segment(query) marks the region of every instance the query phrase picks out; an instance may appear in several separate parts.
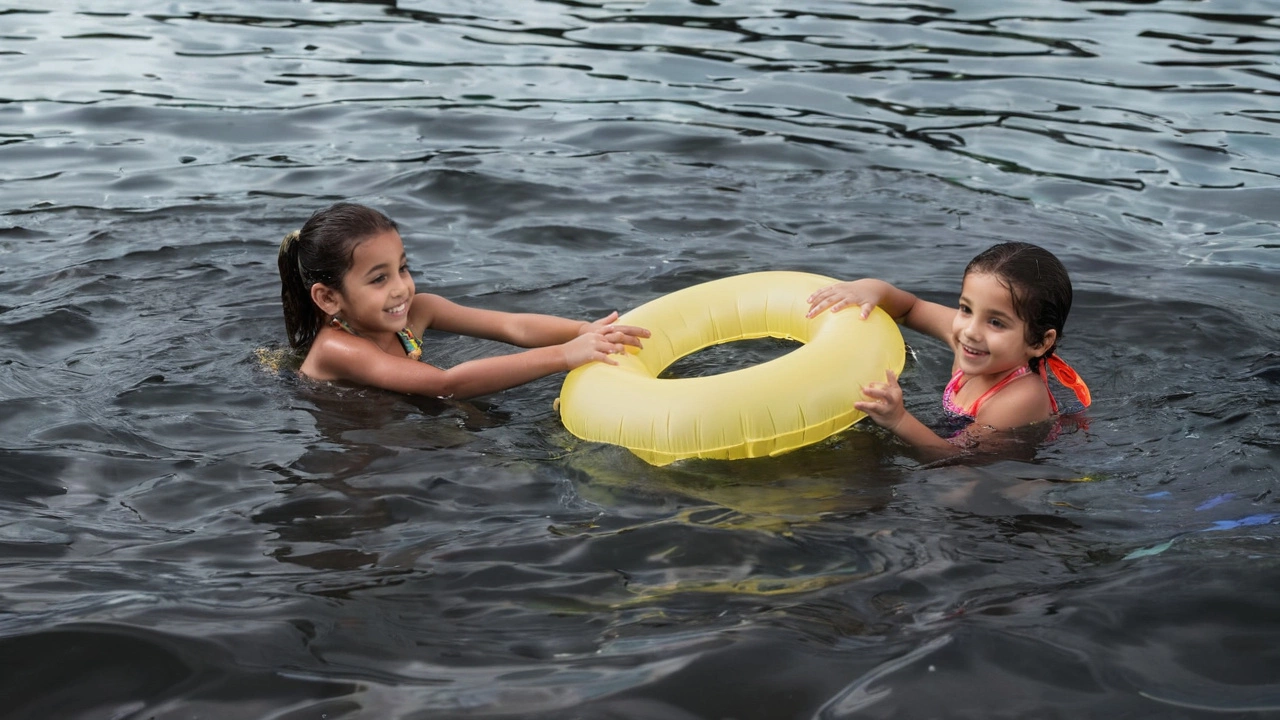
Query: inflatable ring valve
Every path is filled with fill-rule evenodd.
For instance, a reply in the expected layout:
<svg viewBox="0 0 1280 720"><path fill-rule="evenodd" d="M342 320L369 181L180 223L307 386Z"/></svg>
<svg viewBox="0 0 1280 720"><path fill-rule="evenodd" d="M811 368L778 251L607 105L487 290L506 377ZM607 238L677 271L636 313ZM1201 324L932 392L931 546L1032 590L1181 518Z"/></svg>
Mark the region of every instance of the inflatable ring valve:
<svg viewBox="0 0 1280 720"><path fill-rule="evenodd" d="M641 349L630 347L616 357L618 364L588 363L567 374L557 404L565 429L581 439L624 446L649 464L664 465L685 458L738 459L777 455L824 439L853 425L866 415L853 406L865 384L884 381L886 368L900 373L905 361L905 345L896 323L879 307L864 321L855 307L806 319L810 294L838 281L808 272L773 271L738 275L689 287L653 300L621 316L616 323L647 327L652 334ZM657 375L681 357L720 343L766 337L796 340L804 345L767 363L708 377L661 379Z"/></svg>

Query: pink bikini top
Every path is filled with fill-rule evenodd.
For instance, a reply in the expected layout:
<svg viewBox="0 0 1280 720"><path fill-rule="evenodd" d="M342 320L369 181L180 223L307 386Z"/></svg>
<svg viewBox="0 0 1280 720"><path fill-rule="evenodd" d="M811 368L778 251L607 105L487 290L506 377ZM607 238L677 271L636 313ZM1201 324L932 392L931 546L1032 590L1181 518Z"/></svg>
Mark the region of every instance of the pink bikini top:
<svg viewBox="0 0 1280 720"><path fill-rule="evenodd" d="M961 381L964 373L961 369L957 369L944 390L943 399L943 408L945 412L953 416L973 421L978 413L982 404L1013 381L1032 372L1027 365L1023 365L1012 371L984 393L975 401L969 409L961 407L953 399L963 385ZM1052 412L1056 414L1058 410L1057 403L1049 389L1047 376L1042 375L1049 398Z"/></svg>

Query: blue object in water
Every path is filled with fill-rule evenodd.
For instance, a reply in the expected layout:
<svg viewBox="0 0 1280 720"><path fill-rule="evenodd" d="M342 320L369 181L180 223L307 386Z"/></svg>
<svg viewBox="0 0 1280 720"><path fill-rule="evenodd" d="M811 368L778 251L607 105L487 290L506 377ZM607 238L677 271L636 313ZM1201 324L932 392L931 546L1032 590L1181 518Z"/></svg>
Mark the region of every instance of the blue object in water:
<svg viewBox="0 0 1280 720"><path fill-rule="evenodd" d="M1201 511L1209 509L1221 504L1229 500L1236 495L1233 493L1224 493L1208 500L1196 508L1196 511Z"/></svg>
<svg viewBox="0 0 1280 720"><path fill-rule="evenodd" d="M1277 514L1259 514L1249 516L1236 520L1224 520L1214 522L1212 526L1204 531L1225 530L1240 527L1264 525L1271 523L1277 516Z"/></svg>

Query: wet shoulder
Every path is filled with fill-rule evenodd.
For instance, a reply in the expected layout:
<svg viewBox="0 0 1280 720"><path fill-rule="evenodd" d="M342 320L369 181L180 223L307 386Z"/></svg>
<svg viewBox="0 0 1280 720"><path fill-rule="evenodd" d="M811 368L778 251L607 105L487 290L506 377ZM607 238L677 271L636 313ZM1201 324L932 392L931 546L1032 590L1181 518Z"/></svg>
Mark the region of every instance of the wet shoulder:
<svg viewBox="0 0 1280 720"><path fill-rule="evenodd" d="M345 379L346 374L342 372L342 368L367 353L368 341L336 328L328 326L321 328L299 368L299 374L311 380L322 381L333 381Z"/></svg>
<svg viewBox="0 0 1280 720"><path fill-rule="evenodd" d="M979 410L976 421L998 429L1011 429L1047 420L1052 413L1048 392L1041 377L1034 373L1028 373L1009 382L984 401Z"/></svg>

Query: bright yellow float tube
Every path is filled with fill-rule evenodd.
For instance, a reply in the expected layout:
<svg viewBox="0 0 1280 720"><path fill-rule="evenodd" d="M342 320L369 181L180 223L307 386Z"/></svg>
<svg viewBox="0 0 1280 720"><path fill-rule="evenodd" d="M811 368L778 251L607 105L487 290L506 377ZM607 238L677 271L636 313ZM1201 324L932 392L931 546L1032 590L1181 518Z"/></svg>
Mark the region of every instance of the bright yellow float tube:
<svg viewBox="0 0 1280 720"><path fill-rule="evenodd" d="M901 333L892 319L878 308L864 321L855 307L806 319L809 295L837 280L810 273L775 271L740 275L700 284L660 297L623 315L617 322L645 327L653 333L642 349L615 356L619 364L590 363L568 373L561 390L558 409L566 429L581 439L621 445L654 466L686 458L737 459L777 455L831 436L866 416L852 405L862 396L861 386L885 379L885 369L901 372L906 356ZM799 341L805 345L769 362L723 374L698 378L660 379L656 376L682 356L721 343L768 336Z"/></svg>

